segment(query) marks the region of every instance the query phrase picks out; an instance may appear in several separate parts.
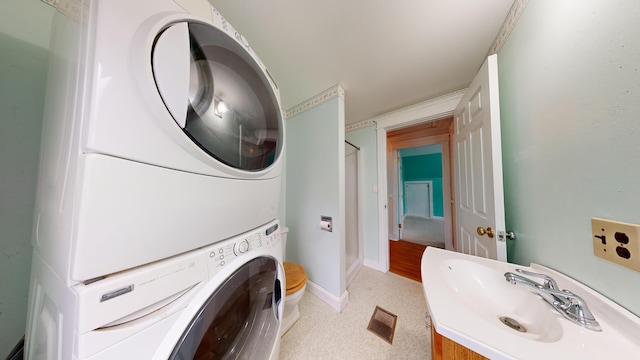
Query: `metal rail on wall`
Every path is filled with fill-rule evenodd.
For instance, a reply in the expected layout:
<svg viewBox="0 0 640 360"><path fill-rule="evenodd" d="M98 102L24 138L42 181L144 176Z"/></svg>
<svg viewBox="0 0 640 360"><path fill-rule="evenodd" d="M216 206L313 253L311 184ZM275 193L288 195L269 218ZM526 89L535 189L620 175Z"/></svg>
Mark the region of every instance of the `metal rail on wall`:
<svg viewBox="0 0 640 360"><path fill-rule="evenodd" d="M351 146L358 150L361 150L360 147L357 146L353 144L346 140L345 139L345 143L346 143Z"/></svg>

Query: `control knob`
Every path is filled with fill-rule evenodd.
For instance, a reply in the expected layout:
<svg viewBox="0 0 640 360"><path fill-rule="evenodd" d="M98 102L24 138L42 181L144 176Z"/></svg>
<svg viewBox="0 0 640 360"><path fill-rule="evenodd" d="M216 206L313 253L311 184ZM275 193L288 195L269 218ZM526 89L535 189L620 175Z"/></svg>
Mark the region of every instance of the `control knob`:
<svg viewBox="0 0 640 360"><path fill-rule="evenodd" d="M249 249L249 243L246 239L241 241L236 244L236 248L238 253L246 253Z"/></svg>

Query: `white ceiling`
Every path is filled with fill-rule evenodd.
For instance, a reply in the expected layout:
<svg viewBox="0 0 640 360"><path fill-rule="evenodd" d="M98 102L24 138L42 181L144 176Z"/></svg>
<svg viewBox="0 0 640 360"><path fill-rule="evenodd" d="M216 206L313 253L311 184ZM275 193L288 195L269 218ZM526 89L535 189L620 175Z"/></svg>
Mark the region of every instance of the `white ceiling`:
<svg viewBox="0 0 640 360"><path fill-rule="evenodd" d="M209 0L237 31L244 35L279 85L283 108L287 110L339 83L345 90L346 124L352 124L400 108L466 87L471 81L484 60L512 5L515 0Z"/></svg>

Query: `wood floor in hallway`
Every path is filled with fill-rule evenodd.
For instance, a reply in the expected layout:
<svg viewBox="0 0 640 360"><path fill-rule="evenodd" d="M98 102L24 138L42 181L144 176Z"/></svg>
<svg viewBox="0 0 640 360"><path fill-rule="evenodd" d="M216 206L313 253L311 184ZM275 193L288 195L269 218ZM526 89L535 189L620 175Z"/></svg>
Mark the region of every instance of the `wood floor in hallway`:
<svg viewBox="0 0 640 360"><path fill-rule="evenodd" d="M421 282L421 261L422 255L427 246L406 241L401 240L397 241L390 240L389 243L390 271L401 276L417 281Z"/></svg>

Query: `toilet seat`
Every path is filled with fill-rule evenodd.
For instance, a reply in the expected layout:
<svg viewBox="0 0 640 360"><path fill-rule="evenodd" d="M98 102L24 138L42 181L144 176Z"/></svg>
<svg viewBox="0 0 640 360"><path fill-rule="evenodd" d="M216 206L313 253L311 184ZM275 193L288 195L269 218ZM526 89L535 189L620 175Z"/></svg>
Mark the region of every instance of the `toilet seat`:
<svg viewBox="0 0 640 360"><path fill-rule="evenodd" d="M294 263L288 262L284 262L284 267L286 279L286 295L290 295L301 289L305 286L307 279L306 273L303 268L299 265Z"/></svg>

